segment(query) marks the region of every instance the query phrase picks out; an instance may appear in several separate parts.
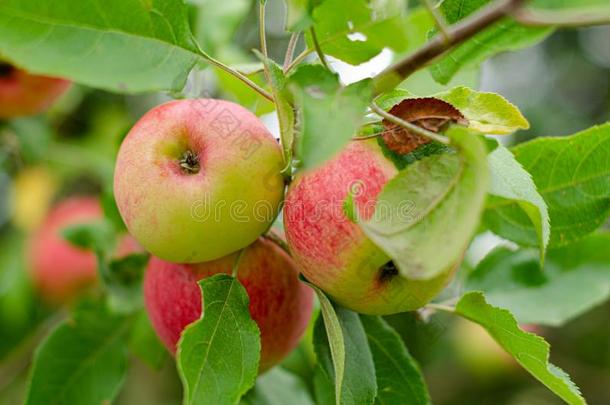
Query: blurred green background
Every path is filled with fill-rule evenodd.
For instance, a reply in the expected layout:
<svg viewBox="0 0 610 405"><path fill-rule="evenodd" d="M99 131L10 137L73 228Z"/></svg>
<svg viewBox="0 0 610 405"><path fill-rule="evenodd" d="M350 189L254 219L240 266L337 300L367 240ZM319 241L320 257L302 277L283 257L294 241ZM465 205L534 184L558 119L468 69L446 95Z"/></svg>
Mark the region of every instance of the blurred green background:
<svg viewBox="0 0 610 405"><path fill-rule="evenodd" d="M115 154L121 139L133 124L147 109L168 99L168 95L121 96L76 86L44 116L0 123L0 404L18 404L23 397L31 351L61 315L41 303L29 282L25 249L29 235L38 225L51 204L68 195L106 193L110 190ZM558 32L539 45L523 51L502 54L485 63L482 67L461 73L449 86L460 84L500 93L518 106L531 123L531 129L502 140L510 144L541 136L568 135L610 119L610 26ZM397 328L424 369L434 403L439 405L460 404L557 404L561 402L519 367L492 342L479 327L438 316L425 323L420 314L403 314L390 317L391 323ZM559 328L536 328L552 345L552 361L569 372L591 404L610 404L610 304L606 304ZM247 64L255 61L248 49L258 46L256 14L250 0L223 2L203 13L205 0L192 1L192 25L205 50L229 64ZM177 404L181 402L181 386L169 356L157 371L134 357L124 388L116 403L122 404ZM233 99L264 116L272 107L231 77L208 68L193 74L182 96L203 95ZM283 28L283 2L270 2L268 9L268 44L272 58L281 59L288 40ZM347 82L380 71L393 57L385 52L370 63L357 69L335 61L332 65ZM417 94L429 94L439 89L426 70L407 80L403 86ZM309 373L307 359L309 351L306 343L286 361L284 366L303 375ZM272 130L276 125L271 114L263 118ZM493 242L484 242L484 249L491 249Z"/></svg>

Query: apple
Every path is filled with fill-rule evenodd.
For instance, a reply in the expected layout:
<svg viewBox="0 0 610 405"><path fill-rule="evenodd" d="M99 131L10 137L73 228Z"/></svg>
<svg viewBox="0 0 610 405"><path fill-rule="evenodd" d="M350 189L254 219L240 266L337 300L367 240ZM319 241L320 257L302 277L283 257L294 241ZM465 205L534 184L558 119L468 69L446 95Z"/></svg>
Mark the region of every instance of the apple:
<svg viewBox="0 0 610 405"><path fill-rule="evenodd" d="M312 312L313 291L298 279L298 269L288 254L275 243L266 238L262 237L245 250L239 264L238 279L246 289L250 300L249 308L252 317L260 329L262 350L259 371L264 371L278 363L297 345L307 326ZM213 261L195 264L175 264L153 257L149 261L144 280L144 292L145 304L150 320L160 339L171 353L175 353L178 340L185 327L200 318L202 311L201 291L197 282L202 279L220 273L231 274L237 253Z"/></svg>
<svg viewBox="0 0 610 405"><path fill-rule="evenodd" d="M128 134L120 147L115 168L114 191L118 208L129 231L145 249L161 259L178 263L194 263L218 259L251 244L269 227L278 213L284 190L282 174L283 160L279 144L256 116L240 106L227 101L207 99L173 101L154 108L143 116Z"/></svg>
<svg viewBox="0 0 610 405"><path fill-rule="evenodd" d="M397 169L390 160L386 158L376 140L371 139L351 142L342 152L321 167L307 172L297 174L287 193L284 210L284 221L286 236L293 257L308 280L318 286L344 307L366 314L382 315L415 310L430 301L450 281L455 269L454 265L431 280L411 280L400 276L391 259L366 236L358 225L345 216L343 206L348 195L352 195L360 217L366 220L373 215L378 194L387 182L397 174Z"/></svg>
<svg viewBox="0 0 610 405"><path fill-rule="evenodd" d="M70 87L70 81L62 79L31 74L8 63L0 61L0 119L5 119L23 116L35 115L44 111Z"/></svg>
<svg viewBox="0 0 610 405"><path fill-rule="evenodd" d="M101 220L103 216L102 209L97 198L89 197L72 197L61 202L53 208L33 235L28 246L29 265L33 282L44 299L51 304L62 304L70 301L97 281L97 262L94 252L74 246L62 237L62 230L68 227L83 223L88 223ZM131 236L125 235L119 241L114 257L122 257L142 250Z"/></svg>

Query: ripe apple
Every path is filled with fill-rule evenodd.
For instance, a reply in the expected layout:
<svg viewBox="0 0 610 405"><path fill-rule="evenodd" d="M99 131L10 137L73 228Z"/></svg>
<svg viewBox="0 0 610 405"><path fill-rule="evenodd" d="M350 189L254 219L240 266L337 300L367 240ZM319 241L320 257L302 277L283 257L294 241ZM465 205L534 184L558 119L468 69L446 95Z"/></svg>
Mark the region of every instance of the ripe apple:
<svg viewBox="0 0 610 405"><path fill-rule="evenodd" d="M97 199L90 197L73 197L63 201L53 208L31 239L28 249L28 255L31 273L34 282L42 297L51 304L61 304L69 301L97 281L97 264L94 252L74 246L64 239L61 233L64 228L82 223L94 222L102 219L102 209ZM142 250L133 238L127 235L119 241L115 257L122 257Z"/></svg>
<svg viewBox="0 0 610 405"><path fill-rule="evenodd" d="M250 300L249 306L251 315L258 325L261 333L262 352L259 370L263 371L280 362L297 344L306 328L312 312L312 290L298 280L298 269L288 254L271 240L261 237L245 250L239 264L238 279L244 285ZM152 324L158 335L170 352L175 353L177 343L184 328L189 324L200 318L202 310L201 291L197 283L201 279L220 273L231 274L236 255L235 253L214 261L195 264L175 264L152 257L145 274L144 283L145 305Z"/></svg>
<svg viewBox="0 0 610 405"><path fill-rule="evenodd" d="M286 236L292 254L307 279L322 289L341 305L361 313L380 315L414 310L429 302L449 281L454 271L453 266L431 280L412 280L399 276L398 271L389 257L364 235L360 227L345 216L343 206L347 196L351 194L360 217L366 220L374 214L377 196L388 181L397 174L397 170L391 161L385 157L377 142L371 139L351 142L341 153L321 167L298 175L289 188L284 207L284 221Z"/></svg>
<svg viewBox="0 0 610 405"><path fill-rule="evenodd" d="M117 158L114 181L114 189L117 205L129 231L145 249L162 259L178 263L193 263L217 259L251 244L270 226L278 211L284 188L281 172L283 161L280 146L257 117L239 105L221 100L197 99L168 102L153 109L143 116L123 141Z"/></svg>
<svg viewBox="0 0 610 405"><path fill-rule="evenodd" d="M23 116L35 115L44 111L60 96L70 87L70 82L63 79L42 76L31 74L8 63L0 61L0 119L5 119Z"/></svg>

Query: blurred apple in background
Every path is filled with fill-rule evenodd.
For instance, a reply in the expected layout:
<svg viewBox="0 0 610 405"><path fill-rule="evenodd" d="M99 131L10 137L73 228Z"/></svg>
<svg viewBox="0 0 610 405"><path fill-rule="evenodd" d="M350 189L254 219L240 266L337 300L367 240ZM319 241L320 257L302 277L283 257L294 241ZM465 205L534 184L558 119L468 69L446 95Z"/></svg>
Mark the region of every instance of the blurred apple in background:
<svg viewBox="0 0 610 405"><path fill-rule="evenodd" d="M25 231L30 231L38 227L45 217L51 203L54 194L56 190L56 179L47 168L40 166L25 167L16 177L13 185L11 207L13 224L18 228Z"/></svg>
<svg viewBox="0 0 610 405"><path fill-rule="evenodd" d="M65 92L70 86L71 82L64 79L35 75L18 68L9 63L0 61L0 119L6 119L23 116L28 116L35 115L44 111Z"/></svg>
<svg viewBox="0 0 610 405"><path fill-rule="evenodd" d="M97 198L91 197L72 197L61 202L52 209L39 228L35 231L29 246L28 256L31 273L34 283L43 298L51 304L59 304L71 301L88 287L95 283L97 279L97 263L95 255L92 251L73 246L70 242L64 239L62 232L66 228L79 224L91 223L102 220L103 215L101 206ZM142 250L131 236L126 235L119 242L115 253L115 257L122 257Z"/></svg>

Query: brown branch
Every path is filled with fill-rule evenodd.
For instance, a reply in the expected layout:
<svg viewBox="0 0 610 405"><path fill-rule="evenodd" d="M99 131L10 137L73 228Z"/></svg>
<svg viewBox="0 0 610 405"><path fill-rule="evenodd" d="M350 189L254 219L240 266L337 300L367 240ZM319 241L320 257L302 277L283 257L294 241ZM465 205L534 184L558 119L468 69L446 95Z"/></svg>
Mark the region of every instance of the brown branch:
<svg viewBox="0 0 610 405"><path fill-rule="evenodd" d="M610 8L591 9L586 11L570 12L558 10L545 10L530 8L522 8L513 11L512 15L521 25L540 27L548 26L567 27L581 27L610 24Z"/></svg>
<svg viewBox="0 0 610 405"><path fill-rule="evenodd" d="M438 34L418 50L384 70L374 78L375 94L381 94L395 87L413 73L436 59L455 46L469 39L486 28L500 20L522 6L525 0L499 0L486 7L447 29L447 38L442 34Z"/></svg>

